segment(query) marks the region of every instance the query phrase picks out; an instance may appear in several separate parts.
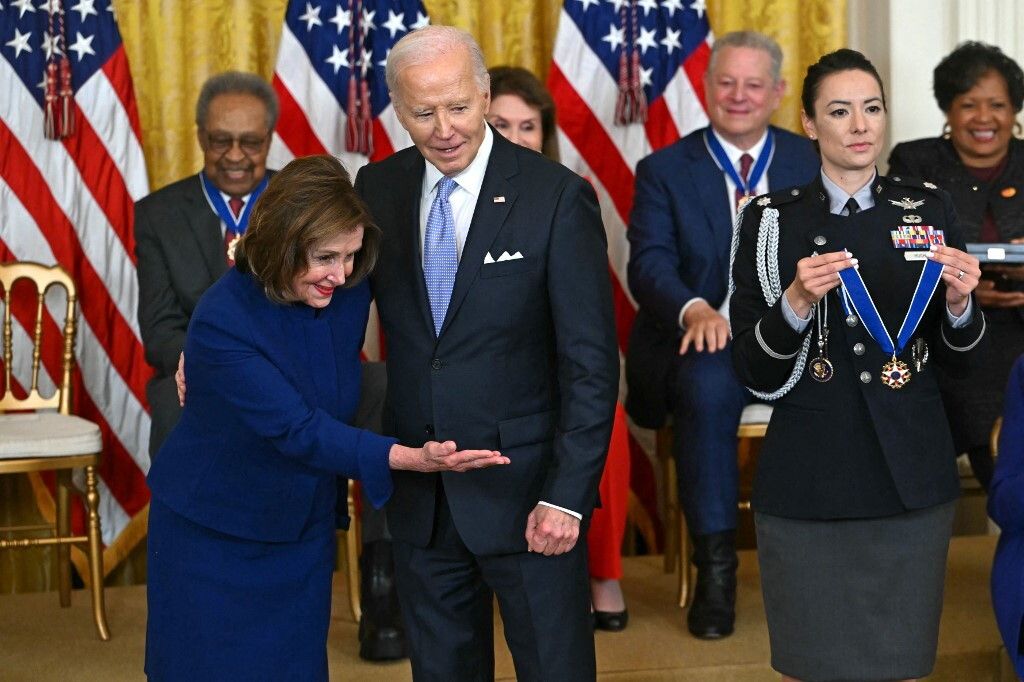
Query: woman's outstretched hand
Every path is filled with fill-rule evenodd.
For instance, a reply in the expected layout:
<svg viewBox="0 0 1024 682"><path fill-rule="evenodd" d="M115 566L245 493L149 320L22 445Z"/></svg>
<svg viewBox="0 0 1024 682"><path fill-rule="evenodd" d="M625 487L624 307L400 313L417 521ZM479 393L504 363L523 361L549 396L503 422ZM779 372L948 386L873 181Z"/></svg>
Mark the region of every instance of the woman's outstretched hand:
<svg viewBox="0 0 1024 682"><path fill-rule="evenodd" d="M454 441L437 442L429 441L420 448L411 448L395 444L389 452L389 465L391 469L425 472L440 472L444 471L463 472L499 465L510 464L509 458L502 456L500 452L489 450L467 450L459 451Z"/></svg>

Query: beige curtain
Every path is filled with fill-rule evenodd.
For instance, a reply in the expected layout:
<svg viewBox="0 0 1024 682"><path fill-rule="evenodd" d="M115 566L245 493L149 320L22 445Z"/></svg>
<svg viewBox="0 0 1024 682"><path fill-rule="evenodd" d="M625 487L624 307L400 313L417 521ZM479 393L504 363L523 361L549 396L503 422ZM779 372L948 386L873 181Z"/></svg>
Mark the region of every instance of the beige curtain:
<svg viewBox="0 0 1024 682"><path fill-rule="evenodd" d="M143 142L152 188L156 189L199 169L201 160L194 129L194 103L202 82L210 75L226 69L250 70L271 77L287 0L113 0L131 66L143 130ZM799 129L798 89L806 67L824 53L842 46L846 41L845 0L708 0L708 11L715 34L743 28L756 28L776 37L785 51L785 75L791 86L775 121L781 126ZM559 0L425 0L433 22L461 26L477 36L489 64L518 64L546 77L561 7Z"/></svg>
<svg viewBox="0 0 1024 682"><path fill-rule="evenodd" d="M195 138L194 105L201 83L210 75L228 69L250 70L271 78L287 0L113 0L130 64L143 132L143 145L152 190L199 170L201 157ZM846 0L707 0L708 11L715 34L746 28L760 29L778 39L785 53L785 75L790 87L775 122L783 127L799 130L799 88L805 68L822 54L842 46L846 39ZM519 64L546 78L562 3L558 0L425 0L434 24L453 24L468 30L478 38L489 64ZM0 592L53 589L49 549L35 549L25 553L9 552L0 557ZM27 479L8 477L0 482L0 523L36 523L40 520ZM141 545L111 577L113 582L129 582L145 572Z"/></svg>

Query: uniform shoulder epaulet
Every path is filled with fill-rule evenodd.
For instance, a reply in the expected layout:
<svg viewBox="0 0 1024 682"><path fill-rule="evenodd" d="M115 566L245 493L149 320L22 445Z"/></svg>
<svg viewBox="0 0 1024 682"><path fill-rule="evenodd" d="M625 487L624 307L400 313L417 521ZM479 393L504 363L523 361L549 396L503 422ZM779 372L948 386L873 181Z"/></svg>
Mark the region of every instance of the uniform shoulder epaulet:
<svg viewBox="0 0 1024 682"><path fill-rule="evenodd" d="M756 197L752 200L754 204L762 208L771 206L776 207L796 200L803 196L806 188L796 187L773 191Z"/></svg>
<svg viewBox="0 0 1024 682"><path fill-rule="evenodd" d="M935 183L917 178L899 175L895 176L888 176L889 182L896 186L920 189L933 194L940 194L940 188Z"/></svg>

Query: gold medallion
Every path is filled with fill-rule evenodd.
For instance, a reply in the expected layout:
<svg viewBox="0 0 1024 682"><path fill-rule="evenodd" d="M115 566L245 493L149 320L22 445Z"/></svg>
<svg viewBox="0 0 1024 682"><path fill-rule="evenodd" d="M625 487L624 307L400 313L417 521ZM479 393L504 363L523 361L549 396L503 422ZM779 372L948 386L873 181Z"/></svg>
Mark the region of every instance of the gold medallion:
<svg viewBox="0 0 1024 682"><path fill-rule="evenodd" d="M228 260L232 262L235 260L235 251L238 243L240 239L240 235L236 234L229 242L227 246L226 252Z"/></svg>
<svg viewBox="0 0 1024 682"><path fill-rule="evenodd" d="M886 386L895 390L901 388L911 380L911 374L908 364L893 357L890 361L883 365L881 373L881 380Z"/></svg>

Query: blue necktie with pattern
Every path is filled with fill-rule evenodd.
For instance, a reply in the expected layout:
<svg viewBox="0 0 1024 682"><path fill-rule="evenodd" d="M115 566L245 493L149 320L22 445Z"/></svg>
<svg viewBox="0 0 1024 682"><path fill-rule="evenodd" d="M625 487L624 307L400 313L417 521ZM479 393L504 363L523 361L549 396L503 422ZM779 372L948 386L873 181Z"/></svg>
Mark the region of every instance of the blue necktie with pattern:
<svg viewBox="0 0 1024 682"><path fill-rule="evenodd" d="M458 185L451 178L443 177L437 182L437 190L427 218L424 242L424 273L428 296L435 328L435 335L439 335L447 310L454 284L458 265L458 256L455 233L455 223L449 196Z"/></svg>

